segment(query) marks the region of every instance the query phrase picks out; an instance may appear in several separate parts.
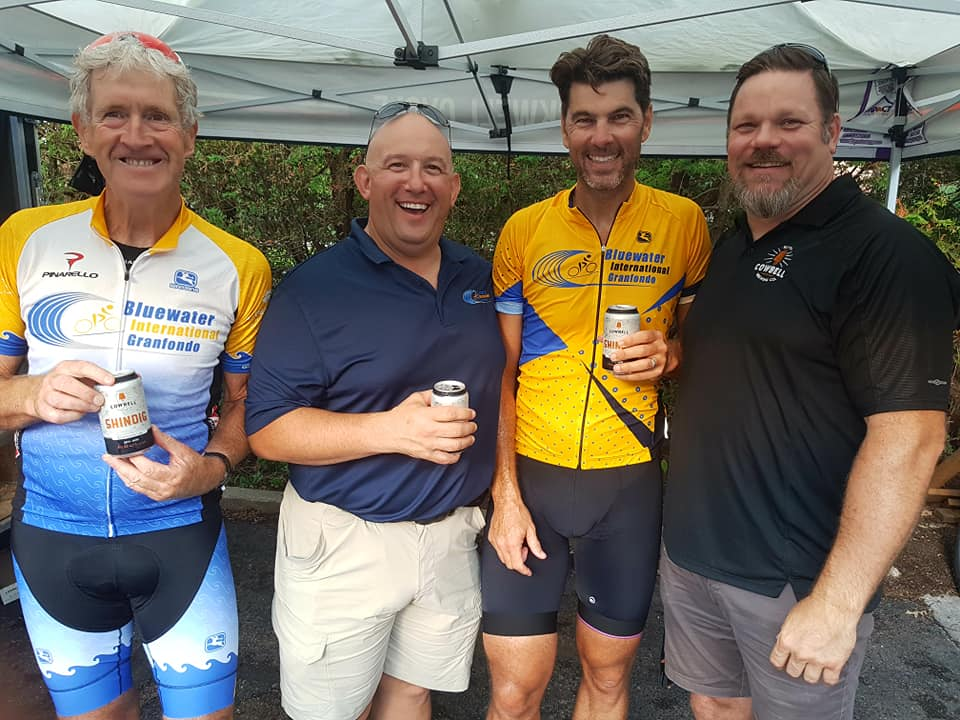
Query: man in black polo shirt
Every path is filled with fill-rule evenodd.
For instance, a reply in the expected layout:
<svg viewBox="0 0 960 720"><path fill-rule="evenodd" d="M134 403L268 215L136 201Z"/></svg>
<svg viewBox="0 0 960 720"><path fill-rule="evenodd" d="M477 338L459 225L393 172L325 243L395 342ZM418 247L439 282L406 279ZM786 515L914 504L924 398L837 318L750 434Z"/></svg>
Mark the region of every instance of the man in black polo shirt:
<svg viewBox="0 0 960 720"><path fill-rule="evenodd" d="M835 178L832 158L840 131L837 84L822 54L810 46L777 45L742 65L731 99L728 120L728 168L746 216L720 241L683 331L685 347L667 487L661 579L666 625L666 672L672 680L689 691L696 718L851 719L857 681L872 626L879 585L912 530L943 443L952 362L951 337L960 305L957 273L928 239L863 195L851 177Z"/></svg>

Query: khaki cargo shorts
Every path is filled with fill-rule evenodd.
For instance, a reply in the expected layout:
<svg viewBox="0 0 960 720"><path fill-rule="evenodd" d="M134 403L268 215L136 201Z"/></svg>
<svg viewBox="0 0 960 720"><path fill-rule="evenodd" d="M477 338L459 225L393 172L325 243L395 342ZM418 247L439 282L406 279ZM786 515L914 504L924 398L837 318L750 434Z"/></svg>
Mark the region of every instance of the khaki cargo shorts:
<svg viewBox="0 0 960 720"><path fill-rule="evenodd" d="M480 618L479 567L476 539L485 522L480 508L461 507L443 520L430 524L369 522L329 504L304 501L289 483L282 500L277 541L273 626L279 641L282 705L293 720L355 720L372 700L382 673L428 689L454 692L466 690Z"/></svg>

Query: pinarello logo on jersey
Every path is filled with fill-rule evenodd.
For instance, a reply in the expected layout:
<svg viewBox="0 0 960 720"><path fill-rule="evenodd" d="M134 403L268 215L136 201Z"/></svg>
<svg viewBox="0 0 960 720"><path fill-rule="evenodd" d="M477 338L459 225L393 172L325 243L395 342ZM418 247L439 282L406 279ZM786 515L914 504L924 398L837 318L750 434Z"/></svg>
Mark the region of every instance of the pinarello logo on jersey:
<svg viewBox="0 0 960 720"><path fill-rule="evenodd" d="M789 265L793 258L793 246L785 245L771 251L762 262L756 264L754 268L756 278L763 282L775 282L785 277Z"/></svg>
<svg viewBox="0 0 960 720"><path fill-rule="evenodd" d="M85 272L73 269L76 264L86 258L82 253L74 251L69 251L64 253L66 259L67 267L67 271L44 271L41 277L48 278L69 278L73 277L94 279L100 276L95 272Z"/></svg>

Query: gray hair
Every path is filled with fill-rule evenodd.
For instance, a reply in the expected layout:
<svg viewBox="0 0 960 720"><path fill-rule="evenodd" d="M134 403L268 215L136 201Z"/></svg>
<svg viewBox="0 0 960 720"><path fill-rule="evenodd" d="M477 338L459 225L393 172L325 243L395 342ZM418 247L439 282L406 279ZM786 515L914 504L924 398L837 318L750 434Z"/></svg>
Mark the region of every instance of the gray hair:
<svg viewBox="0 0 960 720"><path fill-rule="evenodd" d="M174 83L177 109L182 127L192 128L201 114L197 109L198 94L196 85L185 65L169 57L162 51L145 46L136 34L120 32L112 39L101 44L95 42L81 50L74 59L74 71L70 79L70 110L87 123L91 121L91 79L94 72L108 69L119 73L133 71L148 72L160 78L170 78Z"/></svg>

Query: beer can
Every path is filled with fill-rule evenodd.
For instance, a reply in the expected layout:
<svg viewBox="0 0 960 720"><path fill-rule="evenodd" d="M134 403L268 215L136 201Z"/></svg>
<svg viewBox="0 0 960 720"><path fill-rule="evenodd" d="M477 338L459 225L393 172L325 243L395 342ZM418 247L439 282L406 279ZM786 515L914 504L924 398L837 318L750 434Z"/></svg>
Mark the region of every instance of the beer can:
<svg viewBox="0 0 960 720"><path fill-rule="evenodd" d="M113 374L116 382L112 385L98 385L94 387L104 396L104 402L99 414L100 423L107 453L119 457L127 457L141 454L154 445L154 440L142 380L136 372L129 370L121 370Z"/></svg>
<svg viewBox="0 0 960 720"><path fill-rule="evenodd" d="M618 342L627 335L639 331L640 327L640 319L637 307L630 305L610 305L604 315L603 353L602 368L613 371L614 363L610 357L613 351L618 348Z"/></svg>
<svg viewBox="0 0 960 720"><path fill-rule="evenodd" d="M431 398L431 406L439 406L469 407L469 397L465 383L457 380L444 380L436 383L433 387Z"/></svg>

